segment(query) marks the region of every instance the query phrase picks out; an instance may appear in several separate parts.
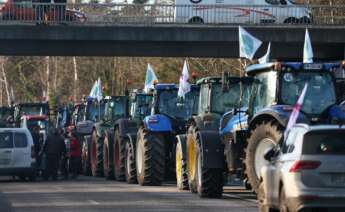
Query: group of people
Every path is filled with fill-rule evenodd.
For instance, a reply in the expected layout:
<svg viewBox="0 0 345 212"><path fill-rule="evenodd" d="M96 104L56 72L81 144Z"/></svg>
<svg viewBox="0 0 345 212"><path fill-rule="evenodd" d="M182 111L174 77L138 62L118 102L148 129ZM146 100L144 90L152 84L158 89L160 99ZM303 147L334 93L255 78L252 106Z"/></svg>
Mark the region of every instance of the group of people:
<svg viewBox="0 0 345 212"><path fill-rule="evenodd" d="M65 138L65 134L62 130L54 128L50 130L45 140L40 133L40 126L35 126L30 130L33 138L35 156L37 164L37 175L42 177L45 180L57 180L58 178L59 171L64 179L68 179L70 173L72 178L76 178L80 172L81 168L81 145L78 138L76 131L69 132ZM66 138L69 142L65 142Z"/></svg>

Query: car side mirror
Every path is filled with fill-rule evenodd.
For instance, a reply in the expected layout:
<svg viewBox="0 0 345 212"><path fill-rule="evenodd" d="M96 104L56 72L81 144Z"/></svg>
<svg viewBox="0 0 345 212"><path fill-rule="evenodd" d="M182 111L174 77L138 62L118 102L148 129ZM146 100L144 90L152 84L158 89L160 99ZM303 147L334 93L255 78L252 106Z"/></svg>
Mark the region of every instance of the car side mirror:
<svg viewBox="0 0 345 212"><path fill-rule="evenodd" d="M272 160L277 154L277 150L275 148L271 148L269 151L264 154L264 158L265 160L271 162L269 161L273 161Z"/></svg>

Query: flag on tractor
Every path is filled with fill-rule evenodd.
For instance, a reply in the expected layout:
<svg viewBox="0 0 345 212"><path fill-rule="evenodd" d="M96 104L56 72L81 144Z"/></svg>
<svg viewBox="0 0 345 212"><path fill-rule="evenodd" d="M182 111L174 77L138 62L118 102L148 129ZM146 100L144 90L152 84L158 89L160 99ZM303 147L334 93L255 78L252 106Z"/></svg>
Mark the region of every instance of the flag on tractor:
<svg viewBox="0 0 345 212"><path fill-rule="evenodd" d="M303 63L313 63L313 51L310 38L308 29L306 29L305 34L304 48L303 53Z"/></svg>
<svg viewBox="0 0 345 212"><path fill-rule="evenodd" d="M186 61L185 59L183 68L182 72L182 76L181 74L179 81L179 85L178 96L184 98L186 93L190 92L191 88L191 84L189 82L189 66L187 60Z"/></svg>
<svg viewBox="0 0 345 212"><path fill-rule="evenodd" d="M96 80L93 86L89 95L89 97L97 99L99 101L103 99L103 93L101 83L101 81L99 77L98 80Z"/></svg>
<svg viewBox="0 0 345 212"><path fill-rule="evenodd" d="M145 92L148 92L149 90L154 88L154 84L158 82L158 78L157 78L153 69L151 65L149 64L148 63L146 75L145 84L144 88Z"/></svg>
<svg viewBox="0 0 345 212"><path fill-rule="evenodd" d="M295 124L297 120L303 104L306 93L308 87L308 83L306 83L302 91L300 96L297 101L297 102L294 107L289 119L286 129L284 133L284 139L286 139L288 134L291 129Z"/></svg>
<svg viewBox="0 0 345 212"><path fill-rule="evenodd" d="M239 44L240 58L246 58L252 60L256 52L263 42L253 36L240 26L239 27Z"/></svg>
<svg viewBox="0 0 345 212"><path fill-rule="evenodd" d="M269 42L266 54L262 57L259 59L259 63L261 64L268 63L270 59L270 52L271 46L271 42Z"/></svg>

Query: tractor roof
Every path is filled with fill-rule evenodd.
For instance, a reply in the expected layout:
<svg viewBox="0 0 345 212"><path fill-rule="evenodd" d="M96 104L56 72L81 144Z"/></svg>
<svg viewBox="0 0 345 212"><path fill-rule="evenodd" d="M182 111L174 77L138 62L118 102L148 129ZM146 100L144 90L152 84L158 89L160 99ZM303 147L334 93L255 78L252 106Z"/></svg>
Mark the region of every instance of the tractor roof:
<svg viewBox="0 0 345 212"><path fill-rule="evenodd" d="M342 66L342 62L337 62L317 63L318 62L313 63L293 62L272 62L268 63L260 64L255 64L247 66L245 70L249 75L253 75L259 72L265 71L268 70L275 70L277 71L286 69L287 71L289 70L293 71L294 70L312 70L316 71L319 70L334 71L334 70L339 68Z"/></svg>
<svg viewBox="0 0 345 212"><path fill-rule="evenodd" d="M199 79L196 84L198 85L203 84L207 84L212 83L210 84L217 83L221 83L222 78L220 77L206 77Z"/></svg>
<svg viewBox="0 0 345 212"><path fill-rule="evenodd" d="M169 90L178 89L178 86L176 84L160 83L155 85L155 90Z"/></svg>
<svg viewBox="0 0 345 212"><path fill-rule="evenodd" d="M48 102L33 102L31 103L19 103L15 105L17 106L48 106L49 105Z"/></svg>

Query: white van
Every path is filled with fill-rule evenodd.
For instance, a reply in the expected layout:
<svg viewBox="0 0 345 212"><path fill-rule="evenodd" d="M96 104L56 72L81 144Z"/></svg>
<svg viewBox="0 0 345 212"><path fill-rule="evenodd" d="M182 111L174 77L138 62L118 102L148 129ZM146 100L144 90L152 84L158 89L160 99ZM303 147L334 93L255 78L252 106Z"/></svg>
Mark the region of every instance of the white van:
<svg viewBox="0 0 345 212"><path fill-rule="evenodd" d="M175 22L180 23L201 23L224 24L252 24L275 23L311 23L311 13L307 6L300 3L301 0L244 0L240 1L232 0L176 0L175 15Z"/></svg>
<svg viewBox="0 0 345 212"><path fill-rule="evenodd" d="M33 140L31 134L27 128L0 128L0 175L5 176L17 176L21 179L29 178L29 180L34 181L36 176L36 162L34 158L34 147Z"/></svg>

